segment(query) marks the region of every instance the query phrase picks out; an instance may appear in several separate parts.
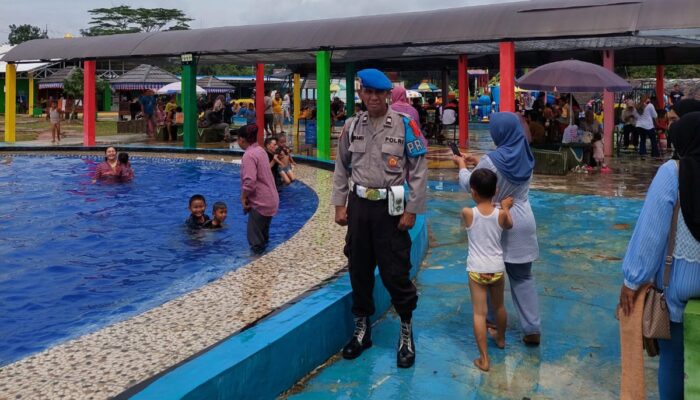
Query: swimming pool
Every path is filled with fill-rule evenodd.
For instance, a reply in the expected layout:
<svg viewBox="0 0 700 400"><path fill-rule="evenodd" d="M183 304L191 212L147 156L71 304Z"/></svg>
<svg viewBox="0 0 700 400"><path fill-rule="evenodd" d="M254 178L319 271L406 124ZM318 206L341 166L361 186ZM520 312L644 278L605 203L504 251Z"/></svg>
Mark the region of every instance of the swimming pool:
<svg viewBox="0 0 700 400"><path fill-rule="evenodd" d="M245 234L245 218L240 207L239 165L191 160L131 157L137 180L128 184L91 184L91 174L101 157L33 156L22 155L0 165L0 359L3 365L61 342L138 314L199 287L251 261ZM270 233L270 249L283 242L303 226L317 208L318 200L314 191L299 182L280 193L280 211L273 221ZM193 193L201 193L207 198L207 215L214 201L226 201L229 209L226 229L217 231L202 231L192 235L181 226L188 215L187 200Z"/></svg>

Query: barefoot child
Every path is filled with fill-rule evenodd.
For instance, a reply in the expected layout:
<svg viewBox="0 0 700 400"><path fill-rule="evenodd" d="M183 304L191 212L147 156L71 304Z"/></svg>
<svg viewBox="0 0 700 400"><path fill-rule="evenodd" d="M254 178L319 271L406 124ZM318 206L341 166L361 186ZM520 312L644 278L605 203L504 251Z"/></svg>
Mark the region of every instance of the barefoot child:
<svg viewBox="0 0 700 400"><path fill-rule="evenodd" d="M60 128L61 112L57 105L56 101L53 101L47 114L47 120L49 120L51 125L52 137L52 143L56 143L56 142L60 143Z"/></svg>
<svg viewBox="0 0 700 400"><path fill-rule="evenodd" d="M476 203L476 207L462 209L462 218L468 234L469 244L467 267L473 311L473 324L480 357L474 360L474 364L482 371L489 371L490 365L487 349L487 327L486 323L487 307L487 296L488 294L496 316L496 333L493 337L497 347L503 349L505 345L505 333L507 318L504 302L504 276L505 266L501 244L502 230L512 229L513 223L509 210L512 205L512 196L502 200L500 211L491 203L496 191L497 175L489 169L476 169L471 176L469 182L472 197Z"/></svg>

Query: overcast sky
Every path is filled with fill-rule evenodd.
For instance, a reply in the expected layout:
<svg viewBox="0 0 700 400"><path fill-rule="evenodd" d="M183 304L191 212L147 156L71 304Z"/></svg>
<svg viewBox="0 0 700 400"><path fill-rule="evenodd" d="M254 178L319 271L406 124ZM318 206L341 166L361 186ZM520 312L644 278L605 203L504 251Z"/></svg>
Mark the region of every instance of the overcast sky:
<svg viewBox="0 0 700 400"><path fill-rule="evenodd" d="M87 28L90 17L86 10L101 7L110 7L125 4L134 7L153 8L157 7L181 9L190 17L195 19L190 24L192 28L201 28L232 25L241 25L342 17L408 11L416 11L503 2L496 0L442 0L438 2L427 0L246 0L217 1L213 0L158 0L125 1L95 0L0 0L0 43L6 42L10 24L29 24L47 28L50 37L61 37L68 32L78 37L80 28Z"/></svg>

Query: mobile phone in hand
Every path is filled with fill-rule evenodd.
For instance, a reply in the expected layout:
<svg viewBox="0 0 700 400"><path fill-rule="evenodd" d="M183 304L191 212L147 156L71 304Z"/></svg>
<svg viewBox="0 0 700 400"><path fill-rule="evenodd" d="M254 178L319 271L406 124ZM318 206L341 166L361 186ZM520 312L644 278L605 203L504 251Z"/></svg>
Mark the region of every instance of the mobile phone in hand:
<svg viewBox="0 0 700 400"><path fill-rule="evenodd" d="M448 145L451 149L454 155L459 156L461 156L461 153L456 143L452 142L448 142Z"/></svg>

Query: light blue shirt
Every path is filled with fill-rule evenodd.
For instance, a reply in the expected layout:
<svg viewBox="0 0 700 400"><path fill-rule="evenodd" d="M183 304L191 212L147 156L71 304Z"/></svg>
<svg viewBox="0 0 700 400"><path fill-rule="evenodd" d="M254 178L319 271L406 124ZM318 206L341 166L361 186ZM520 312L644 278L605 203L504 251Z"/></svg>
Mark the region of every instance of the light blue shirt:
<svg viewBox="0 0 700 400"><path fill-rule="evenodd" d="M505 263L518 264L532 262L539 257L539 250L536 233L536 224L529 200L529 181L522 184L515 184L507 180L497 169L488 156L483 156L476 168L487 168L496 173L498 179L497 188L497 193L493 200L496 205L500 204L501 200L509 196L513 196L513 206L510 211L513 221L513 228L503 232L501 241ZM459 171L459 183L463 190L469 192L469 180L472 172L465 168Z"/></svg>
<svg viewBox="0 0 700 400"><path fill-rule="evenodd" d="M625 286L635 290L643 284L651 281L663 283L664 260L667 253L668 241L674 206L678 197L678 172L675 161L671 160L661 166L651 184L631 238L622 265ZM682 322L684 308L689 298L700 297L700 254L686 254L684 258L673 257L669 287L665 290L671 321ZM678 229L676 242L680 240L687 241L687 237L680 238L678 235L690 235L686 229ZM698 253L697 246L689 251ZM685 224L680 217L678 225Z"/></svg>

